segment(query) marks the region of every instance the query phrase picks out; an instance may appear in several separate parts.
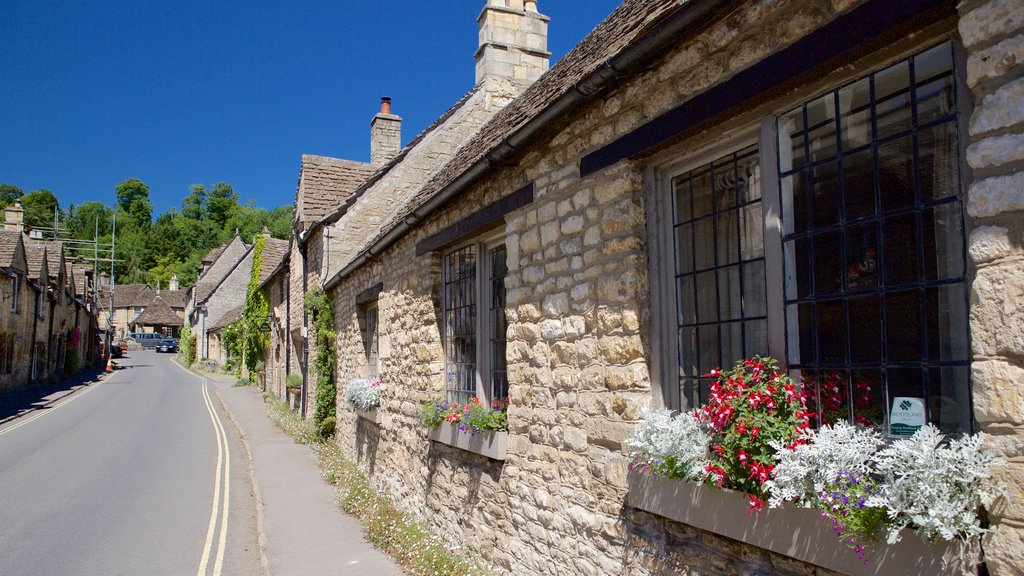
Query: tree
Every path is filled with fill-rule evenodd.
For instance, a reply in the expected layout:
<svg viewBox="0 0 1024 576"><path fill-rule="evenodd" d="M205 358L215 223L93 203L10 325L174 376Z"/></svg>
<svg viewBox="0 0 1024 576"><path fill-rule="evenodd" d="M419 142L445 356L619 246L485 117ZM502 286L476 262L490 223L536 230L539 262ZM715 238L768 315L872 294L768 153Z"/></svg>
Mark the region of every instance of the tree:
<svg viewBox="0 0 1024 576"><path fill-rule="evenodd" d="M150 187L137 178L131 178L120 183L115 186L119 207L131 216L137 226L146 227L150 224L152 217L152 205L149 200L150 196Z"/></svg>
<svg viewBox="0 0 1024 576"><path fill-rule="evenodd" d="M20 199L25 212L24 219L26 225L31 228L53 227L55 211L59 215L59 202L54 193L46 189L40 189L29 192Z"/></svg>
<svg viewBox="0 0 1024 576"><path fill-rule="evenodd" d="M15 185L4 183L0 183L0 208L4 208L7 206L12 204L24 195L22 189Z"/></svg>
<svg viewBox="0 0 1024 576"><path fill-rule="evenodd" d="M207 193L205 187L200 184L192 184L189 189L189 194L182 202L182 213L185 218L196 220L204 220L206 216L206 211Z"/></svg>
<svg viewBox="0 0 1024 576"><path fill-rule="evenodd" d="M101 203L97 202L86 202L78 206L71 205L68 210L66 223L70 235L77 239L93 239L97 232L97 222L98 224L98 236L108 236L111 232L111 227L113 211Z"/></svg>
<svg viewBox="0 0 1024 576"><path fill-rule="evenodd" d="M238 208L239 195L230 184L223 182L218 182L209 192L207 198L206 207L208 216L219 228L224 229L225 225L232 215Z"/></svg>

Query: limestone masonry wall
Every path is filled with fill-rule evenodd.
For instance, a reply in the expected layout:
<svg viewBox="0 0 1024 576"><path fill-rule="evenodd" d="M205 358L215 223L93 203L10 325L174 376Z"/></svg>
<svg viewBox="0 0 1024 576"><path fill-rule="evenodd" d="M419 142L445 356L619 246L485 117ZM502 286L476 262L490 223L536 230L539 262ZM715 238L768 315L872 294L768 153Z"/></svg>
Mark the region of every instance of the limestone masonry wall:
<svg viewBox="0 0 1024 576"><path fill-rule="evenodd" d="M974 359L972 370L975 417L981 430L991 435L988 443L1009 463L996 474L1007 486L1008 497L991 512L993 530L983 542L988 566L993 574L1024 574L1024 9L1014 0L972 1L960 3L959 33L967 54L967 83L975 103L969 122L967 158L971 174L967 191L967 212L971 219L968 251L976 273L971 289L970 320Z"/></svg>
<svg viewBox="0 0 1024 576"><path fill-rule="evenodd" d="M348 404L338 401L338 440L372 474L374 482L410 510L420 510L432 528L510 574L771 574L828 575L831 571L626 507L627 464L625 443L652 399L648 247L644 175L651 158L624 161L580 179L581 156L608 143L862 4L859 0L746 2L685 40L647 70L574 112L570 119L536 138L513 166L495 167L479 182L335 286L331 294L338 336L338 390L342 399L347 381L366 374L356 295L380 282L384 286L378 302L383 422L379 425L358 418ZM966 50L968 87L975 100L969 131L969 252L974 265L971 302L975 418L1009 464L1000 474L1010 487L1010 497L993 514L994 531L984 544L991 574L1020 574L1024 561L1024 200L1024 14L1015 0L976 1L960 4L959 35ZM535 202L506 216L507 357L510 388L508 456L503 463L431 441L417 418L421 404L442 395L444 387L440 254L415 255L415 244L531 182ZM951 38L961 47L952 22L909 43ZM691 146L717 128L672 145ZM816 95L805 86L798 99Z"/></svg>

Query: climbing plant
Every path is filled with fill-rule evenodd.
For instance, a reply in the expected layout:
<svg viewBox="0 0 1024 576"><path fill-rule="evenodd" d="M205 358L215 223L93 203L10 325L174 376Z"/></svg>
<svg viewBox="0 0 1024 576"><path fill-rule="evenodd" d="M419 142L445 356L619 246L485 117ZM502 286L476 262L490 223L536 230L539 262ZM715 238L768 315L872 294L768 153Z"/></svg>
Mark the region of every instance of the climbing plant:
<svg viewBox="0 0 1024 576"><path fill-rule="evenodd" d="M192 337L190 323L187 318L184 322L179 338L179 350L186 366L190 366L196 361L196 354L195 343Z"/></svg>
<svg viewBox="0 0 1024 576"><path fill-rule="evenodd" d="M255 240L251 273L248 285L243 313L241 318L242 328L244 362L249 373L256 371L257 362L262 361L264 352L269 344L269 334L260 330L261 326L267 322L269 307L268 300L264 291L260 287L260 280L263 251L266 245L266 236L258 235Z"/></svg>
<svg viewBox="0 0 1024 576"><path fill-rule="evenodd" d="M335 336L332 313L328 297L321 288L315 287L305 294L305 308L312 320L312 328L310 332L315 348L313 366L317 379L316 405L313 418L321 437L333 435L336 412L335 353Z"/></svg>
<svg viewBox="0 0 1024 576"><path fill-rule="evenodd" d="M240 378L241 374L241 366L240 357L242 353L243 343L243 327L240 317L222 328L220 336L221 341L221 345L225 352L227 360L224 368L229 369L233 367L235 376Z"/></svg>

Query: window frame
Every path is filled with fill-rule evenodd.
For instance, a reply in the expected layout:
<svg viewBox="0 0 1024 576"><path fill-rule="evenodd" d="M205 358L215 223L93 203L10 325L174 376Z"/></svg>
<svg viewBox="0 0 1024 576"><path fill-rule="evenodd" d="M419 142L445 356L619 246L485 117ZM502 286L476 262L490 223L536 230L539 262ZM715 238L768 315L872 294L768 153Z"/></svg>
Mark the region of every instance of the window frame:
<svg viewBox="0 0 1024 576"><path fill-rule="evenodd" d="M449 388L448 381L450 356L448 348L450 340L447 321L448 305L446 274L449 256L468 247L475 247L476 257L474 273L474 324L475 356L474 385L476 396L484 405L501 399L491 398L491 374L493 366L490 356L490 345L496 330L489 320L490 285L492 266L489 258L491 250L506 245L506 237L503 227L499 229L447 247L442 253L441 260L442 271L441 278L442 338L444 362L444 396L446 401L460 401L452 396L461 392Z"/></svg>
<svg viewBox="0 0 1024 576"><path fill-rule="evenodd" d="M20 314L20 305L21 285L20 276L16 271L11 275L12 289L12 295L11 314Z"/></svg>
<svg viewBox="0 0 1024 576"><path fill-rule="evenodd" d="M380 379L380 350L379 346L380 328L380 321L379 317L380 309L378 300L374 299L361 305L360 307L362 342L364 359L366 363L366 377L370 379ZM371 310L373 314L373 329L371 334Z"/></svg>
<svg viewBox="0 0 1024 576"><path fill-rule="evenodd" d="M961 240L965 254L965 293L970 294L971 264L965 253L971 226L966 216L966 123L971 114L970 101L964 98L966 63L962 46L949 34L927 37L905 49L866 59L844 73L810 85L746 114L725 121L721 129L711 130L651 157L644 172L648 225L651 325L652 341L662 343L653 348L651 371L654 406L686 410L692 408L681 394L675 249L673 201L673 181L677 176L755 144L759 148L768 328L768 354L777 359L782 368L787 369L790 334L786 314L786 289L782 200L779 172L779 118L790 111L894 65L925 53L946 42L951 42L957 137L956 160L959 165L958 197L962 216ZM969 318L966 325L957 327L966 333L970 350ZM967 391L970 396L971 382L968 373Z"/></svg>

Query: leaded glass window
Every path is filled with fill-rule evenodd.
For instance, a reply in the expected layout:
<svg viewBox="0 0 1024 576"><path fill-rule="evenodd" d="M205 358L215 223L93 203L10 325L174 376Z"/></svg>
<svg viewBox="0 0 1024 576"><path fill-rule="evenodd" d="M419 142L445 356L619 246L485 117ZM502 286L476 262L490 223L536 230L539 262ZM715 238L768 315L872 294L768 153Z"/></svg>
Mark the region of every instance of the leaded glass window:
<svg viewBox="0 0 1024 576"><path fill-rule="evenodd" d="M965 246L960 183L955 78L951 43L944 43L801 105L779 118L779 184L781 197L788 366L807 382L820 424L848 420L898 433L889 423L895 401L923 405L929 421L947 431L968 431L972 427L968 374L967 296L965 282Z"/></svg>

